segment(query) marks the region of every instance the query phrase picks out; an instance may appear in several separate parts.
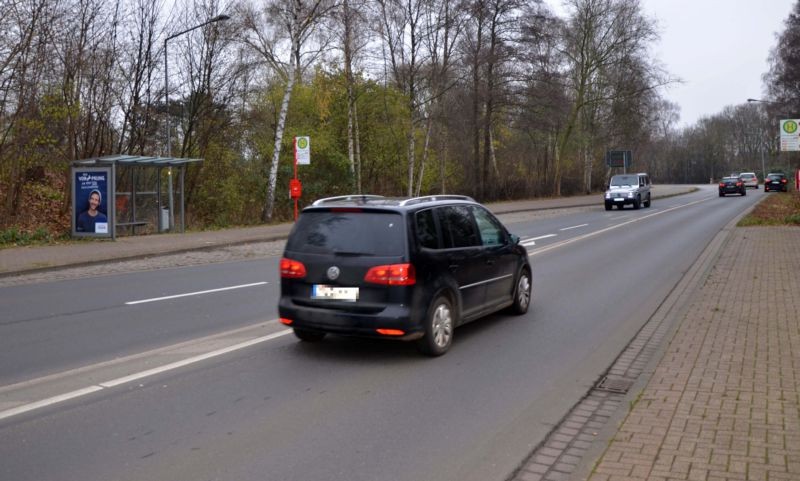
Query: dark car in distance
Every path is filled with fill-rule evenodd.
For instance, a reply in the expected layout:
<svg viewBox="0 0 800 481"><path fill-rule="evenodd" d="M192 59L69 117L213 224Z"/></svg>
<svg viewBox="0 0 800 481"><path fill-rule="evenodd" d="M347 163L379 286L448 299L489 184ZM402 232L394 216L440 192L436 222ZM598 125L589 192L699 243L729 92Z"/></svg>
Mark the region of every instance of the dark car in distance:
<svg viewBox="0 0 800 481"><path fill-rule="evenodd" d="M491 212L468 197L451 195L410 198L389 198L365 195L354 195L320 199L303 210L290 234L280 263L281 291L279 310L280 322L292 328L301 341L318 341L328 334L408 340L415 340L422 353L434 356L442 355L450 348L455 327L503 309L519 314L527 312L531 299L531 268L527 251Z"/></svg>
<svg viewBox="0 0 800 481"><path fill-rule="evenodd" d="M785 174L781 173L770 173L765 177L764 188L765 192L776 191L787 192L788 179L786 178Z"/></svg>
<svg viewBox="0 0 800 481"><path fill-rule="evenodd" d="M738 177L725 177L720 180L719 185L719 196L723 197L728 194L739 194L743 196L746 195L746 188L744 182Z"/></svg>

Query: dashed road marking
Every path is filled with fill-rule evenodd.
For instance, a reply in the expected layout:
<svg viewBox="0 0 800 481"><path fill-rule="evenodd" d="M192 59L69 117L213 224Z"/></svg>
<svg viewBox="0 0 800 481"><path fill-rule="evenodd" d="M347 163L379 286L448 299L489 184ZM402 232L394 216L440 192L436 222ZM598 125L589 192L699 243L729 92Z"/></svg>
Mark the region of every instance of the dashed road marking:
<svg viewBox="0 0 800 481"><path fill-rule="evenodd" d="M237 289L251 287L268 284L268 282L257 282L248 284L233 286L207 290L180 294L155 298L146 299L126 302L125 305L135 305L140 304L160 301L191 296L201 295L206 294Z"/></svg>

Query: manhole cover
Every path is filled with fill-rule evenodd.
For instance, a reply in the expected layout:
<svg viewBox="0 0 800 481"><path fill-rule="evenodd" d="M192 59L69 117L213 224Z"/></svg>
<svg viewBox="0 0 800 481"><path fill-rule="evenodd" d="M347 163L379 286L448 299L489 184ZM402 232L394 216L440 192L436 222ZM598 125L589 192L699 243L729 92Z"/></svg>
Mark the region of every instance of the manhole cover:
<svg viewBox="0 0 800 481"><path fill-rule="evenodd" d="M620 378L613 378L606 376L596 385L596 389L617 393L625 394L628 392L634 381L632 380Z"/></svg>

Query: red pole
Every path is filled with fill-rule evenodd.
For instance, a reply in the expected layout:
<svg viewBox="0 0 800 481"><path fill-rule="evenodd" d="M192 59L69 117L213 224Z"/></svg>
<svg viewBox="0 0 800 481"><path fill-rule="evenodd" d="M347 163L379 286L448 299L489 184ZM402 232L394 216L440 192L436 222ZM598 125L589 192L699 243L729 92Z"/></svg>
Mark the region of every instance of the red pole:
<svg viewBox="0 0 800 481"><path fill-rule="evenodd" d="M293 141L294 147L294 179L297 180L297 137L295 137ZM294 220L297 221L298 215L298 200L295 196L294 201Z"/></svg>

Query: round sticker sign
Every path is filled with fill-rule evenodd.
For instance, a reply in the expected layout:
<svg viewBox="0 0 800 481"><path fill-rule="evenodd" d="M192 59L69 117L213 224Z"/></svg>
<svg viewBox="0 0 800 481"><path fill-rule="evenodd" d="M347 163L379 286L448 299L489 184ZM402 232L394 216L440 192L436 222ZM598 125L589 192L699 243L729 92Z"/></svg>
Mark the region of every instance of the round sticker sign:
<svg viewBox="0 0 800 481"><path fill-rule="evenodd" d="M297 145L299 149L306 149L308 146L308 138L306 137L298 137L297 141ZM796 130L796 125L795 128Z"/></svg>
<svg viewBox="0 0 800 481"><path fill-rule="evenodd" d="M786 133L793 134L798 130L798 123L792 120L788 120L783 123L783 129Z"/></svg>

